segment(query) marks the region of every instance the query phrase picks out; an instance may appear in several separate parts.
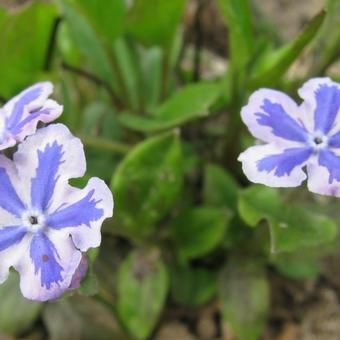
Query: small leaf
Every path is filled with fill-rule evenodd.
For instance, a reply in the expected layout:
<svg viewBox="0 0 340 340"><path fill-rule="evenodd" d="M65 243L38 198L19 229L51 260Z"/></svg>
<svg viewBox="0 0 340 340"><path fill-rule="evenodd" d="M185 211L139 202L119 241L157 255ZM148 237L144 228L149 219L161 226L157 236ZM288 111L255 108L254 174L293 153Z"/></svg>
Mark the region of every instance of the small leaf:
<svg viewBox="0 0 340 340"><path fill-rule="evenodd" d="M207 204L216 206L232 208L233 210L237 210L238 189L238 185L234 178L225 170L221 167L212 164L208 164L205 168L204 173L204 184L203 195L204 199Z"/></svg>
<svg viewBox="0 0 340 340"><path fill-rule="evenodd" d="M238 207L241 218L249 225L255 227L261 220L265 220L269 223L271 238L271 247L273 252L280 251L287 251L289 252L297 250L303 247L310 247L332 241L335 237L337 233L337 229L335 223L328 217L309 211L295 203L294 205L285 204L281 202L277 190L261 186L254 185L249 188L244 190L240 194Z"/></svg>
<svg viewBox="0 0 340 340"><path fill-rule="evenodd" d="M269 306L269 288L265 272L262 266L254 261L248 261L232 258L221 273L219 284L219 295L222 315L224 320L227 324L233 334L240 340L255 340L259 339L265 325Z"/></svg>
<svg viewBox="0 0 340 340"><path fill-rule="evenodd" d="M158 320L161 311L165 302L168 288L168 278L166 269L157 252L143 253L135 251L122 263L117 275L117 301L116 306L119 317L132 336L137 339L144 339L148 338Z"/></svg>
<svg viewBox="0 0 340 340"><path fill-rule="evenodd" d="M11 273L6 282L0 285L0 339L4 335L19 335L28 330L34 323L37 319L44 304L41 303L30 301L23 298L20 292L18 277L16 273Z"/></svg>
<svg viewBox="0 0 340 340"><path fill-rule="evenodd" d="M45 65L45 61L51 32L57 13L55 6L49 3L35 2L17 11L5 13L0 7L0 39L2 46L0 53L1 74L0 83L0 93L2 96L9 97L19 90L31 83L37 81L41 76Z"/></svg>
<svg viewBox="0 0 340 340"><path fill-rule="evenodd" d="M110 43L115 39L123 32L125 15L126 9L125 5L124 0L95 0L97 1L89 0L76 0L77 5L78 5L89 20L97 32L100 34Z"/></svg>
<svg viewBox="0 0 340 340"><path fill-rule="evenodd" d="M318 256L307 256L309 255L304 253L300 251L292 253L276 254L273 260L273 264L278 271L283 275L289 278L296 279L303 279L301 280L309 279L317 277L320 272L321 267L319 262L316 258Z"/></svg>
<svg viewBox="0 0 340 340"><path fill-rule="evenodd" d="M236 70L241 70L251 58L254 47L254 39L252 29L251 7L249 0L218 0L218 3L229 30L229 36L231 52L231 58L233 66Z"/></svg>
<svg viewBox="0 0 340 340"><path fill-rule="evenodd" d="M86 17L79 12L76 7L67 0L58 0L61 4L64 13L70 36L74 43L86 58L97 75L108 82L112 85L115 84L112 71L108 57L96 33Z"/></svg>
<svg viewBox="0 0 340 340"><path fill-rule="evenodd" d="M317 33L325 18L325 12L322 12L314 17L309 23L302 33L301 33L292 41L278 50L270 54L262 61L255 74L250 81L250 85L252 88L256 88L260 86L268 86L275 83L286 71L289 67L297 58L306 46L310 43Z"/></svg>
<svg viewBox="0 0 340 340"><path fill-rule="evenodd" d="M215 248L222 239L225 233L230 217L230 213L224 209L209 207L200 207L185 211L172 221L170 225L170 229L174 239L180 259L184 261L207 254L207 253Z"/></svg>
<svg viewBox="0 0 340 340"><path fill-rule="evenodd" d="M127 335L123 333L111 310L93 298L82 296L74 296L67 299L62 299L46 304L43 313L43 319L48 331L49 339L53 340L66 339L82 339L86 340L97 339L113 339L122 340L127 339Z"/></svg>
<svg viewBox="0 0 340 340"><path fill-rule="evenodd" d="M133 37L147 45L152 45L169 46L174 35L186 4L186 0L173 0L169 1L159 0L136 0L128 14L127 21L127 30Z"/></svg>
<svg viewBox="0 0 340 340"><path fill-rule="evenodd" d="M192 268L187 265L183 265L179 266L174 266L171 270L171 295L174 302L180 305L188 307L195 307L207 303L213 298L217 291L217 276L215 272L202 268Z"/></svg>
<svg viewBox="0 0 340 340"><path fill-rule="evenodd" d="M119 121L125 126L136 131L147 132L145 133L160 131L182 125L188 122L209 115L208 109L216 100L219 94L219 90L217 85L209 83L200 83L188 85L178 91L166 101L157 109L156 109L151 118L147 118L130 114L124 114L120 116Z"/></svg>
<svg viewBox="0 0 340 340"><path fill-rule="evenodd" d="M173 133L172 133L148 139L135 147L119 165L112 179L112 189L115 197L116 213L116 220L117 224L123 233L132 235L135 237L141 237L149 235L155 228L155 224L169 212L178 198L181 190L183 178L183 170L181 146L178 136Z"/></svg>

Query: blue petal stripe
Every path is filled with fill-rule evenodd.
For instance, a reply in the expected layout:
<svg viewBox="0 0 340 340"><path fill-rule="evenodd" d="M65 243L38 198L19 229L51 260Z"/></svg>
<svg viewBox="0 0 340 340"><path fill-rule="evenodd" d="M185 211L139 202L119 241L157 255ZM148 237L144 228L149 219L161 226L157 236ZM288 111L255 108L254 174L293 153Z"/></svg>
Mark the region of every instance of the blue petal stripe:
<svg viewBox="0 0 340 340"><path fill-rule="evenodd" d="M4 209L12 214L17 217L20 217L25 208L25 206L18 196L13 186L5 169L0 167L0 207Z"/></svg>
<svg viewBox="0 0 340 340"><path fill-rule="evenodd" d="M43 93L44 87L42 86L35 86L30 89L28 89L24 94L20 94L19 93L17 102L14 105L12 111L10 115L6 120L6 127L8 130L12 130L20 121L22 118L24 111L25 106L26 106L32 102L39 98L39 96Z"/></svg>
<svg viewBox="0 0 340 340"><path fill-rule="evenodd" d="M17 125L10 130L11 133L15 135L20 133L25 126L26 125L33 120L42 115L46 115L50 114L50 111L47 109L44 109L36 111L30 113L30 115L24 119Z"/></svg>
<svg viewBox="0 0 340 340"><path fill-rule="evenodd" d="M62 274L63 269L57 260L58 256L56 249L54 245L48 237L42 232L37 232L32 239L30 247L30 256L34 265L35 273L37 275L40 273L41 286L50 289L52 283L58 284L62 279Z"/></svg>
<svg viewBox="0 0 340 340"><path fill-rule="evenodd" d="M329 173L329 184L330 184L334 181L340 181L340 157L334 154L333 152L324 149L320 151L319 158L319 164L324 167L326 167Z"/></svg>
<svg viewBox="0 0 340 340"><path fill-rule="evenodd" d="M334 85L333 86L327 85L322 85L315 91L316 105L316 109L314 115L314 126L315 131L319 131L327 134L331 130L340 107L340 88Z"/></svg>
<svg viewBox="0 0 340 340"><path fill-rule="evenodd" d="M90 227L90 222L98 220L103 216L104 211L96 207L99 202L92 198L94 191L95 190L91 190L84 198L77 202L63 209L57 211L53 213L46 218L46 224L51 227L55 229L60 229L68 227L76 227L81 225L85 225Z"/></svg>
<svg viewBox="0 0 340 340"><path fill-rule="evenodd" d="M41 209L43 211L48 207L49 202L53 195L55 188L55 186L59 178L58 173L60 165L64 162L62 158L64 154L62 145L59 145L56 141L51 145L48 143L43 151L38 150L38 166L36 170L36 176L32 179L31 194L31 198L33 207L37 209Z"/></svg>
<svg viewBox="0 0 340 340"><path fill-rule="evenodd" d="M0 251L2 251L10 247L11 246L20 242L26 234L27 232L26 228L19 226L10 226L4 228L0 230Z"/></svg>
<svg viewBox="0 0 340 340"><path fill-rule="evenodd" d="M263 126L267 126L271 128L273 134L279 137L293 141L302 142L307 141L308 133L303 125L299 122L293 119L284 109L279 103L274 103L267 99L264 99L263 104L261 108L264 112L259 112L254 114L258 117L257 122Z"/></svg>
<svg viewBox="0 0 340 340"><path fill-rule="evenodd" d="M291 148L283 151L283 153L268 156L262 159L257 162L257 167L259 171L263 171L270 172L275 169L274 173L277 177L281 177L285 175L290 175L294 168L304 163L311 156L313 152L313 148Z"/></svg>

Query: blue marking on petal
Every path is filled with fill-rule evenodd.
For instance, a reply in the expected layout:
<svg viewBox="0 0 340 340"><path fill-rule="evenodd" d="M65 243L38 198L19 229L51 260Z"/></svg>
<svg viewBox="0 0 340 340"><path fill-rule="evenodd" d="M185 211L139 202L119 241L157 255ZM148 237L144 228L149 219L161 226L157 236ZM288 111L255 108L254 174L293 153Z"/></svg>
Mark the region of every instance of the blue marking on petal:
<svg viewBox="0 0 340 340"><path fill-rule="evenodd" d="M76 227L81 225L85 225L90 227L90 222L95 221L99 219L103 216L104 211L95 206L101 201L96 201L92 197L94 193L94 188L81 200L63 209L58 210L47 217L45 223L50 227L56 229L60 229L68 227Z"/></svg>
<svg viewBox="0 0 340 340"><path fill-rule="evenodd" d="M264 99L263 104L260 108L265 112L259 112L254 114L258 117L257 121L260 125L267 126L271 128L274 135L286 139L299 142L306 142L308 138L308 133L303 125L299 122L295 120L289 115L285 111L281 104L271 102L269 99Z"/></svg>
<svg viewBox="0 0 340 340"><path fill-rule="evenodd" d="M328 150L324 149L320 151L319 158L319 164L324 167L326 167L329 173L329 184L332 184L334 180L339 182L340 180L340 157Z"/></svg>
<svg viewBox="0 0 340 340"><path fill-rule="evenodd" d="M25 228L21 226L11 226L0 229L0 251L2 251L10 247L11 246L20 242L26 234L27 232L26 228Z"/></svg>
<svg viewBox="0 0 340 340"><path fill-rule="evenodd" d="M7 130L11 130L19 123L22 118L24 111L25 106L29 105L32 102L39 98L39 96L43 93L44 89L43 86L35 86L37 87L33 87L29 90L22 94L20 94L19 93L17 102L14 105L11 113L9 117L7 117L6 122L6 126Z"/></svg>
<svg viewBox="0 0 340 340"><path fill-rule="evenodd" d="M12 214L17 217L20 217L25 209L25 206L19 197L15 190L5 169L0 167L0 207L4 209Z"/></svg>
<svg viewBox="0 0 340 340"><path fill-rule="evenodd" d="M27 124L41 115L45 115L50 114L50 111L47 109L42 109L40 110L34 111L30 113L30 115L23 120L17 125L10 130L10 132L14 135L20 134L22 130Z"/></svg>
<svg viewBox="0 0 340 340"><path fill-rule="evenodd" d="M285 175L290 175L294 168L304 163L311 156L313 152L313 148L291 148L284 150L282 154L271 155L266 157L262 159L257 162L257 167L259 171L263 171L270 172L275 169L274 173L277 177L281 177Z"/></svg>
<svg viewBox="0 0 340 340"><path fill-rule="evenodd" d="M38 166L36 170L36 176L32 179L31 194L31 198L33 207L37 209L41 209L43 211L48 207L49 202L52 197L54 192L55 186L59 178L58 173L60 165L64 163L62 159L64 154L63 150L63 146L54 141L52 145L47 144L43 151L38 150Z"/></svg>
<svg viewBox="0 0 340 340"><path fill-rule="evenodd" d="M315 131L320 131L326 134L332 129L335 120L340 107L340 90L336 85L330 86L331 85L322 84L315 92L316 105L316 109L314 115L314 126Z"/></svg>
<svg viewBox="0 0 340 340"><path fill-rule="evenodd" d="M63 269L57 261L58 255L56 249L54 245L46 235L42 232L38 232L33 236L30 247L30 256L34 265L35 273L36 275L40 273L41 286L50 289L52 283L58 284L62 279L61 273Z"/></svg>
<svg viewBox="0 0 340 340"><path fill-rule="evenodd" d="M329 138L328 143L329 147L340 148L340 131L338 132Z"/></svg>

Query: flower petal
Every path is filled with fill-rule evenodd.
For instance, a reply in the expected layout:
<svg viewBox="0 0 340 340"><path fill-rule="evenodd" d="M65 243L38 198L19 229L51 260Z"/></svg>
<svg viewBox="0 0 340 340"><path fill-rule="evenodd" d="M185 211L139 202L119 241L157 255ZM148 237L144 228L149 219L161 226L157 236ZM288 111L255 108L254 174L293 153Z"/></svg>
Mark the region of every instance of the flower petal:
<svg viewBox="0 0 340 340"><path fill-rule="evenodd" d="M321 194L335 196L340 197L340 157L331 151L324 149L320 151L319 157L309 164L307 168L308 176L308 187L310 191Z"/></svg>
<svg viewBox="0 0 340 340"><path fill-rule="evenodd" d="M7 227L2 228L4 229L0 229L0 252L12 246L13 245L18 243L23 239L27 232L26 228L25 228L21 226L9 226Z"/></svg>
<svg viewBox="0 0 340 340"><path fill-rule="evenodd" d="M61 124L54 124L41 129L34 135L27 138L23 143L19 145L18 150L13 156L21 182L22 186L28 189L31 194L31 202L32 208L48 209L48 205L53 205L53 199L51 199L54 195L63 197L69 179L83 176L85 172L86 166L85 157L82 144L79 139L73 136L67 128L67 127ZM58 189L55 188L58 183Z"/></svg>
<svg viewBox="0 0 340 340"><path fill-rule="evenodd" d="M303 108L305 112L314 112L314 131L326 134L330 132L335 127L340 127L340 119L338 123L336 119L340 109L340 85L329 78L313 78L305 83L299 91L298 90L300 97L304 99Z"/></svg>
<svg viewBox="0 0 340 340"><path fill-rule="evenodd" d="M302 168L313 153L312 148L305 147L301 148L290 148L281 150L272 145L269 144L265 145L260 145L249 148L239 156L239 161L241 161L243 170L249 180L255 183L261 183L273 187L294 187L299 185L306 179L306 175L302 169Z"/></svg>
<svg viewBox="0 0 340 340"><path fill-rule="evenodd" d="M21 260L14 268L20 273L20 285L22 293L27 299L43 301L57 298L67 290L70 285L73 276L80 263L82 256L80 251L75 248L71 239L66 233L58 233L48 232L48 234L42 232L38 232L33 235L30 242L29 251L25 253Z"/></svg>
<svg viewBox="0 0 340 340"><path fill-rule="evenodd" d="M100 228L105 218L112 217L113 203L112 194L105 182L97 178L91 178L87 186L82 190L70 187L69 194L60 201L61 208L50 213L46 218L46 223L49 227L57 230L69 228L68 232L72 237L73 242L78 249L85 251L92 247L99 247L101 240Z"/></svg>
<svg viewBox="0 0 340 340"><path fill-rule="evenodd" d="M18 194L17 189L14 185L16 181L17 177L16 176L16 172L14 166L11 161L4 156L0 156L0 208L19 218L24 210L25 206L21 199L20 199Z"/></svg>
<svg viewBox="0 0 340 340"><path fill-rule="evenodd" d="M308 134L297 105L290 97L278 91L266 89L260 89L252 94L247 105L242 109L241 114L243 120L252 134L257 138L265 142L275 142L282 145L287 145L287 143L305 143L308 139Z"/></svg>

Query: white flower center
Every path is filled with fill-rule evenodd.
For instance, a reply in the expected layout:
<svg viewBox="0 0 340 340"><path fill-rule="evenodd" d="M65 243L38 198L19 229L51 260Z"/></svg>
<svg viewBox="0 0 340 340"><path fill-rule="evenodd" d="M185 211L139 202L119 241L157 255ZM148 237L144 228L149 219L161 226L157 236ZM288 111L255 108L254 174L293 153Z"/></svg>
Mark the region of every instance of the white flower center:
<svg viewBox="0 0 340 340"><path fill-rule="evenodd" d="M26 211L22 216L22 222L29 232L35 233L43 229L45 226L44 221L45 223L45 218L43 214L39 211L35 210L29 210L31 211Z"/></svg>
<svg viewBox="0 0 340 340"><path fill-rule="evenodd" d="M321 133L316 133L310 136L310 143L313 148L317 151L328 146L328 137L324 135Z"/></svg>

